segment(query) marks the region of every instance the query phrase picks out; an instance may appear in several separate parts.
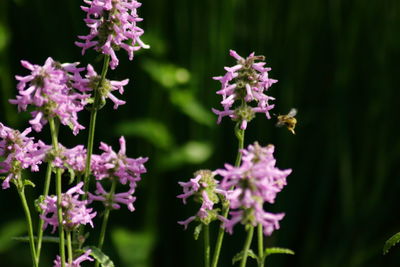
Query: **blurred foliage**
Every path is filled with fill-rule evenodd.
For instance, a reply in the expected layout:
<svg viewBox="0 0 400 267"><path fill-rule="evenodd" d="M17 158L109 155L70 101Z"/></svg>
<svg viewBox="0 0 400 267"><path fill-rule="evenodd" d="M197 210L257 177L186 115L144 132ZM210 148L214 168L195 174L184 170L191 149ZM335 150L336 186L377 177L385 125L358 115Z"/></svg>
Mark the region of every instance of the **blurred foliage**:
<svg viewBox="0 0 400 267"><path fill-rule="evenodd" d="M183 205L175 196L181 192L176 181L189 179L197 169L222 167L225 162L234 162L237 144L233 132L233 124L226 119L217 127L210 107L219 107L220 97L214 93L221 86L210 78L224 73L223 67L236 64L228 54L230 48L244 56L253 51L266 56L268 65L272 67L271 76L279 80L269 91L276 99L275 114L282 114L295 106L299 111L295 136L260 116L250 123L246 135L246 144L258 141L262 144L275 143L277 164L281 168L292 168L293 172L288 179L288 185L269 209L286 213L281 229L265 240L267 245L288 247L297 253L293 256L267 257L266 266L348 267L369 266L398 266L400 255L395 249L383 257L382 247L386 240L400 229L400 222L396 214L400 185L399 172L400 147L398 119L400 40L400 2L396 0L379 1L347 0L287 0L210 0L198 1L176 0L168 1L154 0L143 3L138 13L145 19L141 25L145 30L143 40L151 45L151 49L137 54L131 63L123 52L119 52L120 66L108 74L111 79L130 78L124 97L128 104L115 111L108 105L100 111L95 143L102 141L116 145L119 135L127 135L128 156L149 156L148 170L137 190L136 212L132 213L121 211L112 214L112 225L104 250L117 266L202 266L202 242L193 240L192 227L186 232L175 222L193 214L193 207ZM100 64L91 50L83 58L74 43L76 36L87 33L80 7L82 1L74 0L63 2L63 8L55 8L53 0L18 1L2 0L0 4L0 122L23 129L27 124L26 114L16 114L16 108L6 102L15 94L15 75L27 73L19 64L21 58L41 65L49 55L60 61ZM15 205L2 205L2 217L0 229L0 259L3 266L29 266L28 247L10 240L8 236L22 234L9 223L23 216L14 190L8 189L0 193L1 203L10 203L11 198ZM231 266L232 257L241 249L244 236L239 226L233 236L226 235L220 266ZM69 131L61 132L63 144L85 143L86 131L75 139ZM49 266L57 252L55 246L46 244L45 266ZM40 191L40 172L34 181ZM87 123L88 113L81 115L80 121ZM44 132L39 137L49 140ZM30 191L30 199L37 197Z"/></svg>

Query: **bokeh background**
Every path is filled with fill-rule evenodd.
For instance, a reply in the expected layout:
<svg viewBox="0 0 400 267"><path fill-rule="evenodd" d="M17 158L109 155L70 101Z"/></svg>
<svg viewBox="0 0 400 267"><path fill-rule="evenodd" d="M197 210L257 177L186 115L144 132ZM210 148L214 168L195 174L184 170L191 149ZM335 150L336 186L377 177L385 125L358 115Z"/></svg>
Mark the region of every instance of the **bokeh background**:
<svg viewBox="0 0 400 267"><path fill-rule="evenodd" d="M288 178L288 185L278 197L275 205L265 208L286 214L280 229L266 239L267 245L292 248L297 254L293 256L274 255L268 258L267 266L331 267L383 266L399 266L400 247L393 248L388 255L382 256L382 247L386 239L400 230L399 210L400 196L399 82L400 67L400 4L398 0L376 1L354 0L246 0L153 0L144 2L138 13L145 19L141 25L145 32L143 39L152 49L138 52L133 61L128 61L124 51L119 52L120 66L108 74L109 79L131 79L123 97L128 103L114 112L110 104L100 111L95 140L96 148L101 140L118 147L118 137L124 135L127 139L129 157L149 156L148 170L137 190L136 211L132 214L125 210L112 213L105 249L117 266L127 267L166 266L202 266L202 240L193 241L193 224L186 232L176 222L192 215L195 207L183 205L175 196L182 191L176 182L188 180L197 169L215 169L235 160L237 145L231 121L224 119L221 125L216 125L216 116L211 113L211 107L220 107L220 97L215 94L221 85L210 77L224 74L223 67L236 64L227 52L233 48L244 56L253 51L266 57L271 70L270 76L279 80L268 93L276 98L274 113L287 113L292 106L298 109L298 124L295 136L283 128L274 128L275 121L259 115L247 128L245 143L275 144L277 164L280 168L292 168L293 172ZM83 21L84 12L79 9L84 1L18 0L0 0L0 121L18 129L27 128L29 116L25 113L20 114L8 102L16 93L14 76L27 74L18 61L22 59L41 65L49 55L62 62L80 61L84 64L91 63L99 70L101 63L92 50L82 57L79 48L74 45L77 36L88 33ZM29 246L11 238L25 235L23 214L15 189L0 191L0 266L29 266ZM231 266L231 258L243 247L244 233L238 225L233 236L226 235L220 266ZM76 138L68 130L62 129L60 141L68 146L86 142L87 132L83 130ZM50 266L57 252L55 244L46 244L43 266ZM38 187L29 191L29 198L32 202L41 190L42 173L32 177ZM81 122L88 123L88 112L80 114ZM47 134L36 135L49 142ZM248 266L255 266L254 261L250 260Z"/></svg>

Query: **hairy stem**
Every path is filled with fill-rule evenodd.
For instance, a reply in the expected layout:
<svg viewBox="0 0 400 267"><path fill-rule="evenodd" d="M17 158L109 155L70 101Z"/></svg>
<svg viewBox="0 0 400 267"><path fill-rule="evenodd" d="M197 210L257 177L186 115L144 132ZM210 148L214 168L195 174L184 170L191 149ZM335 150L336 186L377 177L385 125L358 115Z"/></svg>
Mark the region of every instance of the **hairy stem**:
<svg viewBox="0 0 400 267"><path fill-rule="evenodd" d="M210 248L209 231L209 225L203 224L204 243L204 267L210 267Z"/></svg>
<svg viewBox="0 0 400 267"><path fill-rule="evenodd" d="M40 218L38 229L38 236L36 249L37 253L36 262L37 266L39 266L41 249L42 245L43 234L43 230L44 220L43 220ZM46 198L48 196L51 178L52 167L51 163L48 163L46 171L45 181L43 193L44 198Z"/></svg>
<svg viewBox="0 0 400 267"><path fill-rule="evenodd" d="M93 151L94 138L97 113L101 100L101 96L98 91L105 79L108 69L110 59L110 55L104 55L103 65L102 70L99 81L96 88L94 90L94 102L92 106L90 117L89 129L87 145L87 150L85 170L84 179L84 193L85 191L84 199L87 199L87 194L89 187L90 179L89 181L90 172L91 158Z"/></svg>
<svg viewBox="0 0 400 267"><path fill-rule="evenodd" d="M62 199L61 169L60 168L56 168L56 183L57 205L57 214L58 220L59 242L59 247L61 262L61 267L65 267L65 242L64 238L63 219L63 215L61 203ZM49 118L49 123L51 131L52 142L54 150L58 152L58 139L55 125L54 120L54 118Z"/></svg>
<svg viewBox="0 0 400 267"><path fill-rule="evenodd" d="M112 207L111 206L107 206L104 214L102 224L101 231L99 239L98 246L97 247L101 250L103 246L106 232L108 221L110 213ZM112 182L112 183L108 199L110 203L112 201L116 186L117 180L117 178L114 178ZM99 266L99 262L97 261L95 265L97 267Z"/></svg>
<svg viewBox="0 0 400 267"><path fill-rule="evenodd" d="M247 237L243 248L243 256L241 262L240 267L245 267L246 265L248 255L248 251L250 247L253 236L254 228L252 225L248 231Z"/></svg>
<svg viewBox="0 0 400 267"><path fill-rule="evenodd" d="M262 224L258 224L257 231L258 229L258 263L258 267L264 267L264 260L263 258L264 254L263 237L264 239L263 232L263 228Z"/></svg>
<svg viewBox="0 0 400 267"><path fill-rule="evenodd" d="M214 252L212 263L211 267L217 267L220 253L224 236L225 231L221 224L218 233L217 239ZM235 128L235 134L238 140L238 150L236 158L235 165L236 167L240 165L242 156L240 151L243 149L244 145L245 130L243 130L239 128L239 124L237 124ZM222 217L227 218L229 211L229 205L224 205L222 209Z"/></svg>
<svg viewBox="0 0 400 267"><path fill-rule="evenodd" d="M26 199L24 189L24 185L22 185L18 187L18 192L21 200L25 215L27 224L29 239L29 241L33 266L36 267L38 266L36 259L37 259L35 246L34 239L32 221L30 212Z"/></svg>

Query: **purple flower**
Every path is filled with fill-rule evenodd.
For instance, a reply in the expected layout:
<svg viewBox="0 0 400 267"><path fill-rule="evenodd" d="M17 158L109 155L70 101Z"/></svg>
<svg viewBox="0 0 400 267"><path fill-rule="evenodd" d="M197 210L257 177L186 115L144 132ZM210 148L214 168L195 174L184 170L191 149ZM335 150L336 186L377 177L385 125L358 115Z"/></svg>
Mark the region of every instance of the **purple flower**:
<svg viewBox="0 0 400 267"><path fill-rule="evenodd" d="M45 149L42 149L45 145L40 141L36 144L33 137L26 137L31 132L31 128L27 128L21 133L18 131L5 126L0 122L0 157L3 159L0 163L0 174L7 174L2 184L2 188L5 189L9 188L10 181L20 179L20 176L22 169L30 168L30 170L35 172L39 170L39 166L45 158L46 153Z"/></svg>
<svg viewBox="0 0 400 267"><path fill-rule="evenodd" d="M84 2L89 5L80 7L87 13L85 21L90 30L89 34L85 36L77 36L83 42L74 42L77 46L82 48L82 55L88 49L93 47L96 50L111 57L110 65L111 69L115 69L118 65L119 61L115 53L116 50L123 49L128 53L130 61L134 56L134 52L142 48L149 48L149 46L143 43L139 37L145 32L135 24L143 20L137 14L137 10L142 4L134 0L85 0Z"/></svg>
<svg viewBox="0 0 400 267"><path fill-rule="evenodd" d="M92 219L96 216L96 212L92 212L93 208L87 208L86 206L88 202L85 200L79 200L80 195L83 195L84 193L81 189L83 185L83 182L79 182L75 187L70 188L67 192L62 194L62 198L61 203L63 218L63 224L66 230L72 230L81 225L89 224L93 227ZM52 233L54 233L59 224L58 225L57 208L57 196L47 196L39 205L43 213L39 216L44 220L43 230L49 225L53 227Z"/></svg>
<svg viewBox="0 0 400 267"><path fill-rule="evenodd" d="M70 127L75 135L84 127L78 123L78 112L82 110L87 103L89 95L82 93L85 91L81 84L83 80L80 74L85 68L78 68L78 63L70 63L60 64L49 57L43 66L35 65L23 60L21 61L21 65L32 72L26 76L15 76L18 81L17 87L19 94L15 99L11 99L10 103L17 105L19 111L27 109L28 105L34 106L35 110L31 112L33 118L29 121L35 131L41 131L42 127L47 123L48 118L53 117L58 117L62 124Z"/></svg>
<svg viewBox="0 0 400 267"><path fill-rule="evenodd" d="M72 264L66 263L66 267L80 267L82 262L87 260L92 261L94 261L94 259L89 256L92 251L89 249L85 251L85 253L80 256L74 260L73 260ZM52 267L61 267L61 260L60 256L57 255L56 260L54 260L54 266Z"/></svg>
<svg viewBox="0 0 400 267"><path fill-rule="evenodd" d="M218 217L223 220L225 229L231 233L235 224L239 222L243 224L250 224L254 226L258 224L262 224L264 228L264 234L268 235L272 234L273 230L279 228L279 220L283 219L284 213L274 214L264 211L263 207L265 202L274 203L276 196L283 188L286 184L286 177L291 173L292 169L281 170L275 167L276 161L273 156L274 146L269 144L267 147L262 147L257 142L253 145L249 145L247 149L241 150L242 156L242 163L238 168L225 163L225 169L216 170L215 173L221 175L223 178L220 184L220 188L227 191L227 199L230 204L231 213L230 211L231 218L229 219Z"/></svg>
<svg viewBox="0 0 400 267"><path fill-rule="evenodd" d="M218 210L214 209L214 204L219 202L221 196L226 196L226 192L223 190L217 188L218 181L214 179L214 173L208 170L201 170L195 173L195 177L188 182L179 182L179 185L183 187L183 194L178 195L177 198L181 198L185 204L188 197L193 196L195 201L201 203L200 209L196 214L183 221L178 221L178 225L179 224L183 225L186 230L189 223L195 220L200 220L202 223L207 224L216 219L218 214Z"/></svg>
<svg viewBox="0 0 400 267"><path fill-rule="evenodd" d="M92 155L92 171L94 175L97 180L101 180L107 178L113 179L114 178L118 178L119 182L123 184L129 183L130 188L135 188L137 182L141 180L141 174L146 173L146 169L143 164L149 159L140 157L136 159L127 157L126 154L126 143L124 137L119 138L120 148L118 153L114 152L111 146L101 142L100 149L104 151L101 155Z"/></svg>
<svg viewBox="0 0 400 267"><path fill-rule="evenodd" d="M105 102L107 98L111 99L114 103L114 109L117 109L119 105L122 105L126 103L125 101L121 100L114 96L111 92L116 91L123 95L124 90L123 86L127 85L130 79L126 79L121 81L112 81L105 79L100 87L98 84L100 81L100 77L95 71L93 67L89 64L87 68L87 72L85 81L86 83L84 87L92 88L89 90L95 90L97 89L100 95L102 102L106 103Z"/></svg>
<svg viewBox="0 0 400 267"><path fill-rule="evenodd" d="M97 188L95 192L97 194L93 194L89 193L89 202L96 201L101 201L106 207L110 207L113 209L120 209L120 204L128 205L127 206L128 208L132 213L135 209L133 205L133 204L137 198L133 196L134 191L135 193L135 188L129 188L128 192L116 193L112 194L108 192L106 192L100 182L96 182L96 188Z"/></svg>
<svg viewBox="0 0 400 267"><path fill-rule="evenodd" d="M269 111L275 106L269 104L268 100L274 100L274 98L263 93L268 90L277 80L271 79L268 76L268 72L272 68L265 68L264 56L256 56L252 52L247 58L243 58L237 54L234 50L230 50L230 55L237 60L237 64L232 67L224 67L227 72L224 76L213 77L215 80L221 81L222 88L216 93L222 95L223 99L221 102L223 110L212 109L215 114L218 115L218 123L220 123L223 117L227 116L240 123L240 129L246 129L248 122L253 119L256 113L264 113L269 120L270 116ZM250 106L254 101L257 106Z"/></svg>

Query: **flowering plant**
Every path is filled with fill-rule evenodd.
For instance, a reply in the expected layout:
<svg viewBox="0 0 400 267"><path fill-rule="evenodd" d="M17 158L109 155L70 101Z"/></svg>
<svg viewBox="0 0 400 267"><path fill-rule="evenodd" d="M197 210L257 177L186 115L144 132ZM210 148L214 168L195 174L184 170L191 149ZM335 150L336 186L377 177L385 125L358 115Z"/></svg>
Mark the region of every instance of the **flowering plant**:
<svg viewBox="0 0 400 267"><path fill-rule="evenodd" d="M133 60L133 53L141 48L149 48L139 37L145 32L136 25L143 19L138 17L137 10L141 5L138 1L118 0L95 0L84 2L90 6L81 8L88 14L85 21L90 31L88 36L78 36L84 42L76 42L77 46L82 48L82 54L89 48L93 48L103 56L103 66L100 76L91 64L82 67L79 62L69 63L60 63L49 56L43 65L33 64L25 60L21 61L22 66L30 72L24 76L16 75L18 95L9 102L17 106L18 111L30 111L32 118L29 122L31 126L21 133L0 123L0 171L3 189L9 188L11 183L15 185L20 197L26 218L33 266L38 267L41 262L41 254L44 231L51 225L53 233L58 232L59 255L55 256L54 267L79 267L83 261L95 261L96 266L111 262L101 250L104 242L110 211L120 208L120 204L125 204L130 211L134 211L135 191L142 174L146 173L145 164L149 158L132 158L127 156L125 137L120 138L120 149L118 153L114 152L111 146L100 143L101 154L93 154L94 135L97 113L106 103L108 98L112 101L115 109L127 102L114 96L114 90L122 94L129 80L113 81L106 78L108 67L115 69L119 62L115 51L121 48L128 52L129 59ZM43 163L47 163L47 169L44 181L44 191L36 201L39 223L37 232L34 231L32 216L25 194L25 187L34 183L26 177L24 170L38 172ZM78 135L86 127L78 122L78 115L86 109L90 110L90 119L87 144L67 148L58 141L58 128L59 124L69 127L74 135ZM103 217L97 247L87 245L85 225L89 224L92 228L97 226L96 217ZM28 135L34 130L40 133L48 123L50 127L51 145ZM91 205L94 200L104 202L104 212ZM118 184L128 187L127 191L116 193ZM69 176L70 188L64 188L63 178ZM91 180L96 180L96 190L92 191ZM55 189L50 186L51 178L55 178ZM111 182L111 189L105 189L110 185L106 182ZM49 193L54 189L54 194Z"/></svg>

